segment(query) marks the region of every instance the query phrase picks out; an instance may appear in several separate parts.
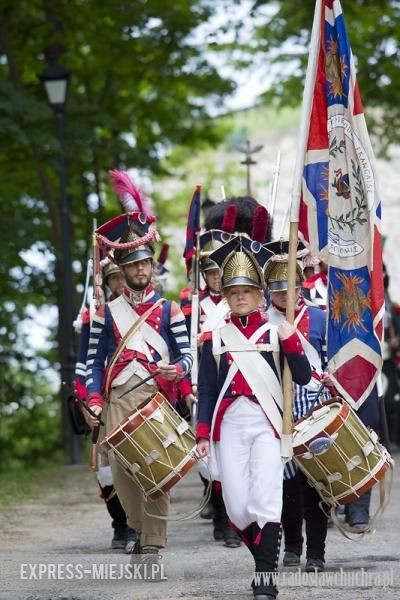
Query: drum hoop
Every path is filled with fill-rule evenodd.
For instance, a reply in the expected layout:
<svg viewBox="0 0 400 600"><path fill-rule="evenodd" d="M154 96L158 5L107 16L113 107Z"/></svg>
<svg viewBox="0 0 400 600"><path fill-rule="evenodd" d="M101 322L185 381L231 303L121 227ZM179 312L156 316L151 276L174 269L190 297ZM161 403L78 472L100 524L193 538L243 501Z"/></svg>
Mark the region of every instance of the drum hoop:
<svg viewBox="0 0 400 600"><path fill-rule="evenodd" d="M344 402L340 402L336 401L336 403L341 405L341 409L333 420L323 429L318 432L311 438L297 446L293 445L293 452L296 457L308 451L308 446L311 442L321 437L324 432L328 436L338 432L345 423L349 416L351 410L348 404ZM306 420L306 416L296 421L295 425ZM324 406L328 404L333 404L334 399L332 399L322 405ZM312 410L308 418L309 418L316 409Z"/></svg>
<svg viewBox="0 0 400 600"><path fill-rule="evenodd" d="M174 469L174 471L172 471L152 489L145 491L144 494L152 499L155 499L161 496L167 492L190 470L196 461L196 459L193 453L194 447L185 457Z"/></svg>
<svg viewBox="0 0 400 600"><path fill-rule="evenodd" d="M342 398L340 396L336 396L336 397L326 400L308 410L306 414L295 422L294 425L295 425L304 421L308 419L312 414L314 412L318 410L323 407L336 403L343 405L349 406L347 402Z"/></svg>
<svg viewBox="0 0 400 600"><path fill-rule="evenodd" d="M308 469L306 469L304 464L296 460L296 463L300 469L305 474L312 485L317 490L324 502L333 503L337 505L342 504L346 504L355 500L370 489L383 478L390 465L390 462L387 455L383 452L380 456L378 461L374 468L369 471L369 476L364 478L358 483L358 487L350 486L344 482L341 483L348 486L349 490L335 495L332 491L332 485L322 488L314 486L314 482L317 483L317 480ZM380 451L379 445L376 450Z"/></svg>
<svg viewBox="0 0 400 600"><path fill-rule="evenodd" d="M136 429L149 417L161 406L164 401L169 402L160 392L156 392L153 396L143 401L116 425L104 438L100 443L105 445L109 448L113 448L125 438L126 433L130 435Z"/></svg>

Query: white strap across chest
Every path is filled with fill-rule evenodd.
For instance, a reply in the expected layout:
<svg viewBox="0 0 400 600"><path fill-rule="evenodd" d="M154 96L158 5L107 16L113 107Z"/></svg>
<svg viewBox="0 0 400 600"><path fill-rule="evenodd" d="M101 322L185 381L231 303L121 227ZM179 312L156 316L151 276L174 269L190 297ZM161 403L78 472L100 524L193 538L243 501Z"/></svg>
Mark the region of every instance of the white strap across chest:
<svg viewBox="0 0 400 600"><path fill-rule="evenodd" d="M147 357L150 362L153 360L149 347L153 348L160 355L163 360L169 361L169 353L167 344L160 334L149 325L148 323L144 322L139 329L129 340L126 345L126 349L134 350L143 354ZM135 321L140 318L132 306L127 302L123 296L120 296L108 304L112 317L122 338L126 334Z"/></svg>
<svg viewBox="0 0 400 600"><path fill-rule="evenodd" d="M208 295L200 301L201 308L204 312L206 316L206 320L204 322L201 327L202 332L209 332L220 326L221 326L229 311L229 306L225 298L223 299L216 305Z"/></svg>
<svg viewBox="0 0 400 600"><path fill-rule="evenodd" d="M312 370L319 374L322 374L322 369L320 356L315 348L304 336L299 330L298 326L308 306L303 306L299 313L296 317L294 323L298 335L307 358L310 363ZM268 310L268 313L271 323L278 325L285 320L285 316L281 312L271 305Z"/></svg>
<svg viewBox="0 0 400 600"><path fill-rule="evenodd" d="M233 362L230 367L223 387L220 392L214 412L212 426L213 431L218 407L235 375L239 370L251 388L259 403L274 428L280 437L282 430L282 420L281 411L283 402L281 384L276 374L268 363L263 358L258 351L252 349L254 344L267 330L271 329L270 323L265 323L249 339L244 336L234 324L228 323L218 331L223 342L229 347L239 346L243 348L248 347L248 351L231 351Z"/></svg>

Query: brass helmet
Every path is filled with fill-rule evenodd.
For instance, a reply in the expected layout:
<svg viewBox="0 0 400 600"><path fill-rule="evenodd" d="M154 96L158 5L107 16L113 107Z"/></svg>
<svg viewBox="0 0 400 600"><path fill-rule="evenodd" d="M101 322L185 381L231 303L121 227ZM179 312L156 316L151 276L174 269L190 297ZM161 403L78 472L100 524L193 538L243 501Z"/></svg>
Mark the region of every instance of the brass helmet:
<svg viewBox="0 0 400 600"><path fill-rule="evenodd" d="M107 283L107 278L111 275L116 273L120 273L120 269L118 265L117 265L113 262L108 260L108 262L104 265L103 270L103 277L105 282Z"/></svg>
<svg viewBox="0 0 400 600"><path fill-rule="evenodd" d="M216 263L220 268L221 286L221 290L237 285L246 285L263 289L264 285L263 268L271 253L259 242L251 240L249 237L239 234L226 243L210 255L210 259Z"/></svg>
<svg viewBox="0 0 400 600"><path fill-rule="evenodd" d="M264 269L264 277L266 286L270 292L288 291L288 260L289 242L287 241L282 240L275 242L271 242L264 245L272 254ZM300 288L304 279L303 270L298 262L296 265L296 278L295 287ZM297 251L297 258L301 257L302 250L304 250L304 245L299 241Z"/></svg>
<svg viewBox="0 0 400 600"><path fill-rule="evenodd" d="M133 248L129 248L125 249L120 247L116 249L114 254L115 260L118 266L122 266L143 260L148 258L153 259L154 253L154 247L152 243L146 243L140 244L140 243ZM145 236L148 231L138 222L130 222L129 226L124 231L119 241L119 244L125 244L137 241L138 243Z"/></svg>
<svg viewBox="0 0 400 600"><path fill-rule="evenodd" d="M213 229L206 232L199 236L200 256L200 268L203 273L210 270L219 268L218 264L214 261L210 259L210 255L216 250L222 246L231 239L232 235L229 233L219 230Z"/></svg>

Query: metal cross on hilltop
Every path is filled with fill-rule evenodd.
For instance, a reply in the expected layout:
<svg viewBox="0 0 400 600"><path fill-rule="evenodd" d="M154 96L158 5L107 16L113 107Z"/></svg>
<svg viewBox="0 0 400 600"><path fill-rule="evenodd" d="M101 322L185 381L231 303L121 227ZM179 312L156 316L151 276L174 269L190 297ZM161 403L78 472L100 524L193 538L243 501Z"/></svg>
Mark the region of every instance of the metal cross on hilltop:
<svg viewBox="0 0 400 600"><path fill-rule="evenodd" d="M238 146L237 149L241 153L245 154L245 158L240 164L246 165L247 169L247 195L251 197L250 173L250 169L251 165L258 164L252 159L252 155L260 151L263 147L263 145L258 145L252 148L248 139L246 142L246 146Z"/></svg>

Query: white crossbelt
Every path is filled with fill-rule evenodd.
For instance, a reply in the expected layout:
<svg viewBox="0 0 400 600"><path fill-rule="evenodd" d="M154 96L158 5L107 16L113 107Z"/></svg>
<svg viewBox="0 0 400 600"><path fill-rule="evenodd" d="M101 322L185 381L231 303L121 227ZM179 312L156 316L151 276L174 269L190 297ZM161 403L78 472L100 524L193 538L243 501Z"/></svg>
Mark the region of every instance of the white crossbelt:
<svg viewBox="0 0 400 600"><path fill-rule="evenodd" d="M274 329L270 323L264 323L248 340L232 323L228 323L218 331L223 342L229 347L248 347L248 351L231 351L233 362L229 370L223 387L219 395L213 418L212 431L214 426L218 406L236 373L240 371L251 388L259 403L276 432L280 437L282 430L282 421L281 410L283 405L282 390L278 377L271 367L257 351L253 350L254 342L258 339L268 330Z"/></svg>
<svg viewBox="0 0 400 600"><path fill-rule="evenodd" d="M306 306L303 306L296 317L294 323L297 334L301 342L304 351L313 371L314 371L320 376L323 372L321 363L321 359L316 349L304 336L299 330L298 326L307 308ZM284 314L271 305L268 309L268 315L271 323L277 326L286 319L285 318ZM305 388L313 391L319 388L320 384L320 380L318 379L312 378L308 384L304 386Z"/></svg>
<svg viewBox="0 0 400 600"><path fill-rule="evenodd" d="M202 332L208 332L212 331L216 328L223 325L224 320L229 312L229 306L225 298L223 299L216 305L209 296L207 296L201 300L200 304L202 309L207 317L204 323L202 324L201 329Z"/></svg>

